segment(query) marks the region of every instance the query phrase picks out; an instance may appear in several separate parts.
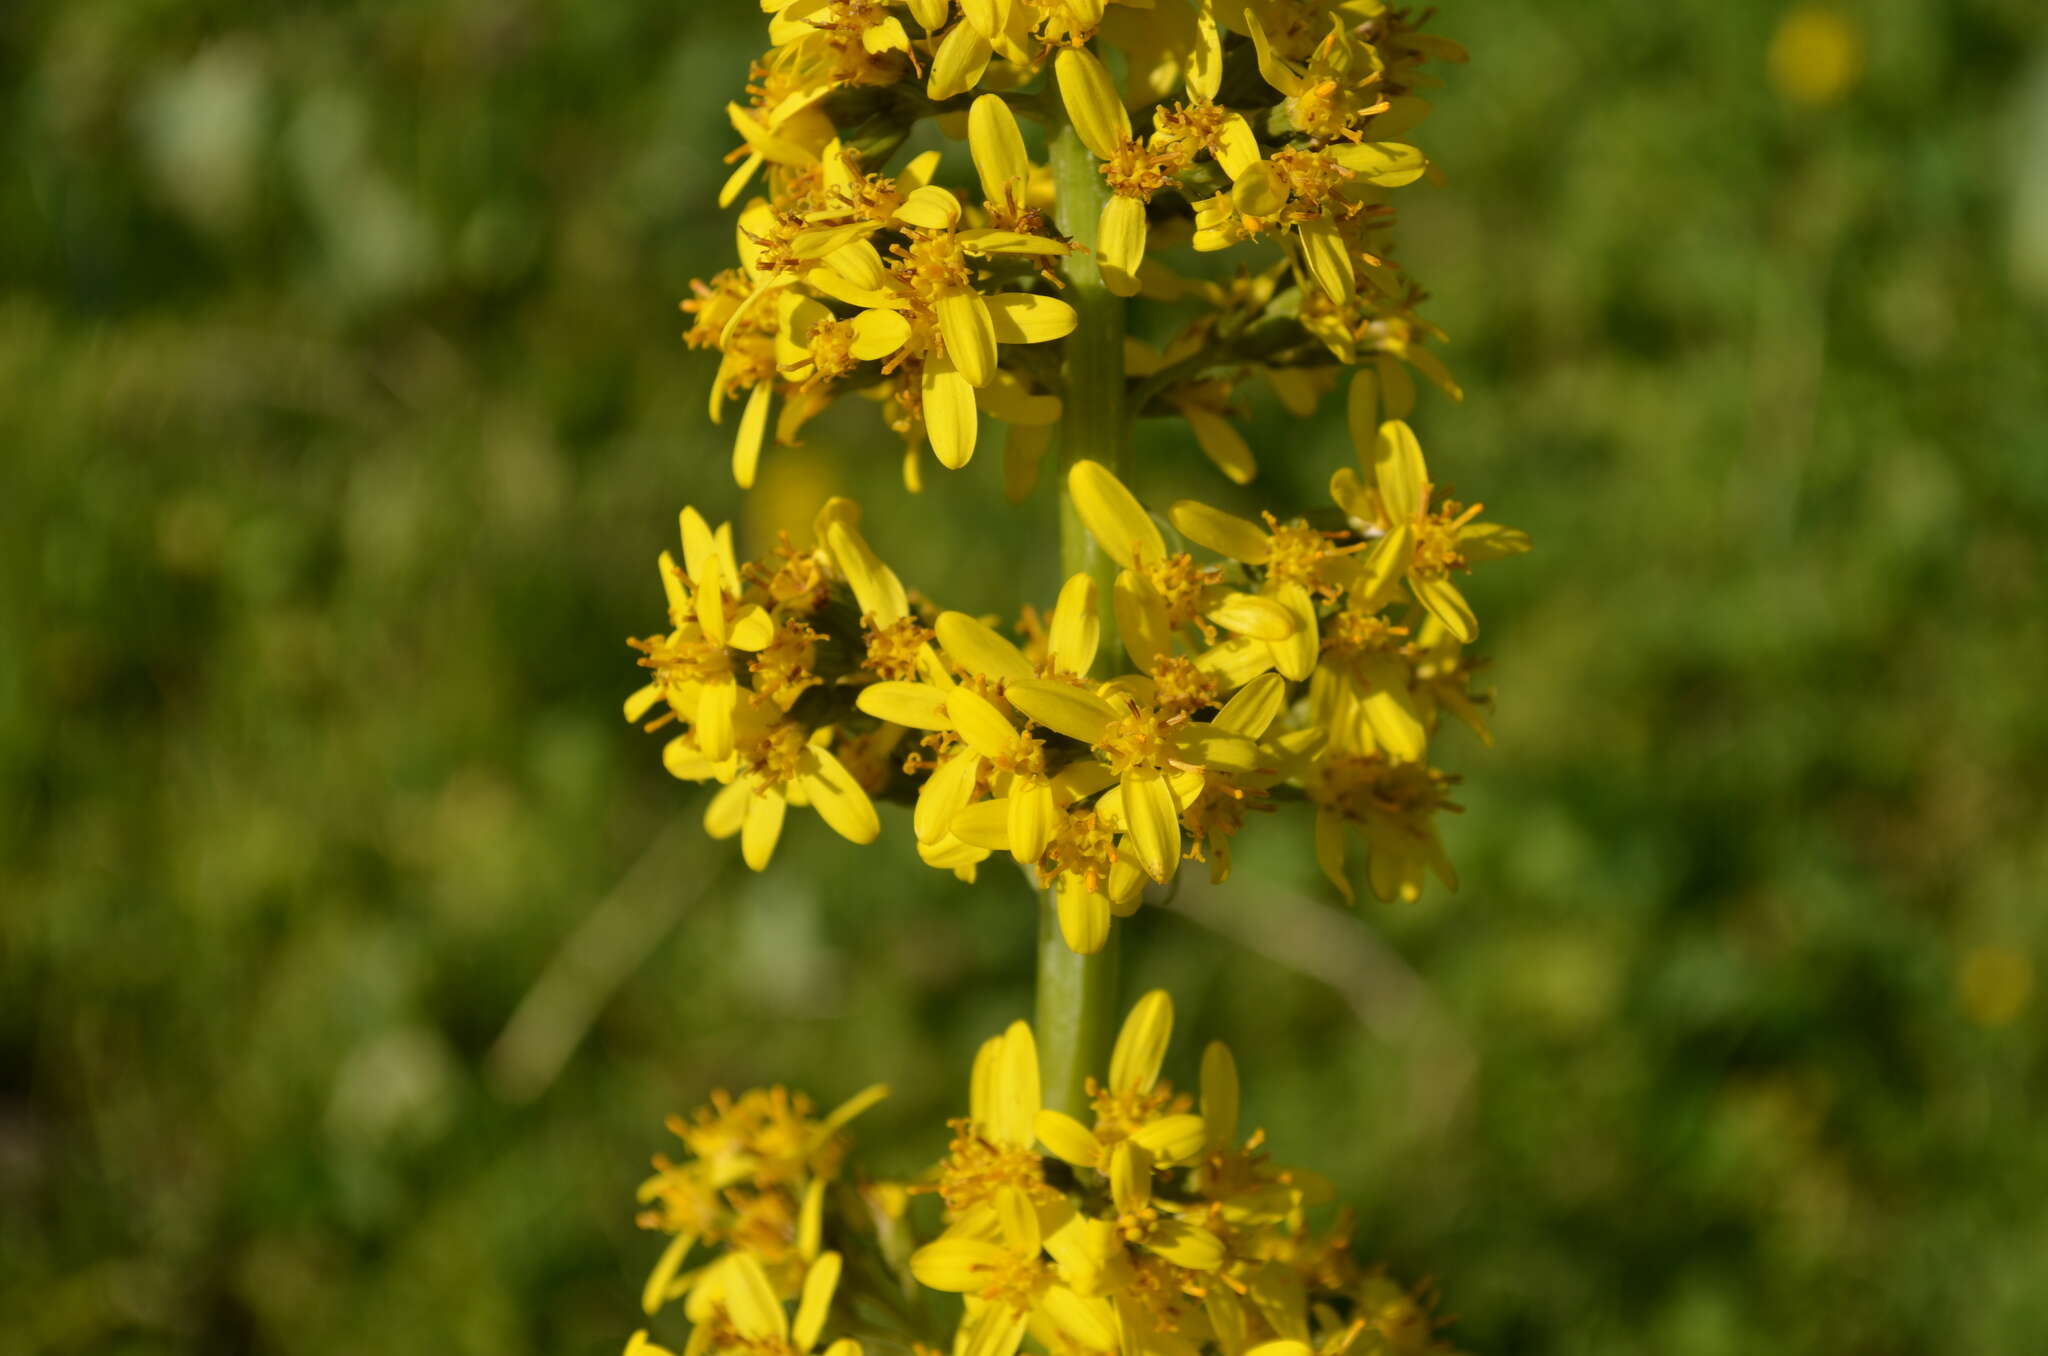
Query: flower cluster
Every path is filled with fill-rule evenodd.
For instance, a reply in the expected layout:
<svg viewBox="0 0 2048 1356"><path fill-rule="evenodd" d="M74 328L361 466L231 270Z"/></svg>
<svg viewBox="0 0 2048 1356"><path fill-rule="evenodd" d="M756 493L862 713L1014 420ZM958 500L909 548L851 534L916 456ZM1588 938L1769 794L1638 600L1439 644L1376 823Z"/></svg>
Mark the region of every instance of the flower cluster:
<svg viewBox="0 0 2048 1356"><path fill-rule="evenodd" d="M643 1287L642 1308L651 1317L678 1298L695 1329L688 1351L808 1354L816 1340L842 1270L841 1254L824 1250L829 1188L839 1180L848 1145L841 1128L887 1093L886 1087L870 1087L820 1120L806 1097L779 1088L748 1091L736 1099L722 1092L690 1118L672 1117L668 1126L689 1151L682 1163L657 1155L654 1174L640 1186L640 1225L673 1235ZM721 1254L704 1266L685 1270L692 1253L701 1246ZM634 1336L628 1352L659 1352L641 1331ZM859 1356L857 1344L835 1343L829 1356ZM782 1306L785 1297L800 1300L793 1328Z"/></svg>
<svg viewBox="0 0 2048 1356"><path fill-rule="evenodd" d="M983 1044L974 1065L969 1116L953 1121L947 1156L915 1185L866 1188L886 1206L830 1214L813 1205L838 1166L839 1127L870 1095L818 1123L780 1091L724 1100L679 1130L699 1158L680 1167L662 1161L642 1196L663 1202L642 1223L677 1233L647 1284L650 1315L663 1297L685 1296L689 1353L803 1356L829 1332L861 1329L897 1348L1012 1356L1028 1338L1048 1352L1181 1356L1418 1356L1447 1354L1429 1298L1354 1260L1347 1220L1315 1228L1310 1215L1333 1195L1325 1178L1271 1160L1262 1130L1241 1135L1238 1069L1226 1045L1213 1041L1201 1057L1199 1100L1160 1078L1174 1019L1169 996L1154 990L1129 1012L1102 1079L1088 1079L1088 1122L1043 1107L1035 1033L1021 1020ZM850 1256L877 1276L876 1295L910 1284L963 1297L952 1331L931 1330L933 1305L869 1306L840 1282ZM749 1184L738 1199L804 1200L800 1222L774 1215L763 1227L704 1226L700 1221L745 1219L750 1206L713 1203L707 1184L722 1177ZM938 1195L943 1227L914 1250L876 1241L875 1219L910 1233L905 1194ZM678 1268L700 1241L718 1254L693 1273ZM827 1356L858 1356L858 1340L839 1336ZM628 1356L661 1353L641 1332Z"/></svg>
<svg viewBox="0 0 2048 1356"><path fill-rule="evenodd" d="M1254 522L1187 499L1164 514L1178 545L1127 488L1096 462L1078 463L1067 487L1090 533L1118 567L1109 601L1130 671L1097 681L1103 601L1091 576L1075 575L1018 644L982 620L915 601L860 534L855 506L835 499L818 516L819 549L738 564L727 528L715 533L690 509L682 514L684 562L661 556L671 632L634 641L654 679L626 702L627 717L658 728L680 718L663 760L676 777L725 783L705 816L713 835L739 834L748 864L765 866L791 804L807 805L856 843L877 836L876 798L907 801L921 858L968 880L991 854L1007 854L1056 894L1064 936L1076 952L1099 950L1115 916L1136 909L1145 883L1170 881L1185 858L1207 863L1212 881L1229 877L1232 841L1255 813L1288 798L1314 806L1318 862L1348 899L1347 838L1363 836L1372 891L1382 899L1417 897L1428 874L1456 883L1435 828L1452 780L1428 764L1429 742L1446 710L1486 735L1467 645L1477 625L1454 576L1475 564L1527 549L1527 537L1437 493L1411 428L1387 419L1358 467L1336 474L1328 513Z"/></svg>
<svg viewBox="0 0 2048 1356"><path fill-rule="evenodd" d="M742 403L732 465L739 485L750 486L766 438L786 443L840 394L869 396L904 442L906 482L920 484L922 448L953 469L974 455L980 413L1010 426L1011 492L1024 493L1062 409L1057 348L1075 324L1075 308L1060 297L1078 266L1119 295L1157 303L1159 345L1135 344L1127 369L1129 406L1140 414L1190 418L1205 450L1234 480L1250 479L1255 461L1228 419L1239 386L1259 377L1297 414L1307 414L1350 366L1397 418L1414 403L1410 367L1458 397L1415 308L1424 295L1391 257L1391 193L1431 172L1427 157L1406 139L1427 114L1428 61L1463 62L1458 45L1418 30L1411 12L1374 0L768 0L770 49L754 65L746 99L727 110L742 143L720 204L739 203L736 265L693 285L686 343L720 353L710 413ZM1096 176L1102 205L1087 221L1055 202L1040 123L1070 126ZM892 163L922 121L968 144L974 176L935 149ZM1245 242L1263 242L1263 258L1225 276L1199 260ZM1121 80L1099 53L1121 53Z"/></svg>

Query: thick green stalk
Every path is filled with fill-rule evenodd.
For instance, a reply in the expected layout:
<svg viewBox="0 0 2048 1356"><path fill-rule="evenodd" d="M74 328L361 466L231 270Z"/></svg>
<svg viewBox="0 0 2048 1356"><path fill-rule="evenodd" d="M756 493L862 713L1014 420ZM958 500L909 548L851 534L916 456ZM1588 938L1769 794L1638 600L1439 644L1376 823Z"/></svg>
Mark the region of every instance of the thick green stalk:
<svg viewBox="0 0 2048 1356"><path fill-rule="evenodd" d="M1124 302L1105 287L1094 254L1077 251L1067 258L1065 299L1078 311L1078 325L1066 341L1058 491L1062 575L1086 571L1096 578L1103 621L1098 670L1111 663L1117 646L1111 601L1115 567L1088 535L1066 489L1067 470L1082 459L1099 461L1128 483L1133 462L1124 412ZM1045 1106L1078 1117L1086 1113L1085 1083L1090 1074L1105 1074L1116 1009L1116 934L1098 954L1083 957L1070 950L1061 936L1054 893L1042 895L1037 957L1035 1022ZM1100 212L1110 193L1095 160L1069 126L1053 137L1050 159L1056 194L1056 219L1063 233L1090 252L1096 247Z"/></svg>

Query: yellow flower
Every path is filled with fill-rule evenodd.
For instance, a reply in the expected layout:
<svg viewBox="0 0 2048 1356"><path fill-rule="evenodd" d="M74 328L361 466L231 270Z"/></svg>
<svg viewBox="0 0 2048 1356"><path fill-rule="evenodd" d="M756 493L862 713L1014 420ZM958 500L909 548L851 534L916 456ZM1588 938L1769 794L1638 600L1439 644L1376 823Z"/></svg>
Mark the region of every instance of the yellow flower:
<svg viewBox="0 0 2048 1356"><path fill-rule="evenodd" d="M1465 506L1448 500L1431 509L1433 489L1417 438L1406 422L1396 419L1381 423L1367 463L1376 487L1369 496L1350 469L1339 470L1332 483L1332 494L1353 518L1384 533L1366 562L1365 577L1371 581L1370 593L1383 597L1392 581L1404 578L1415 597L1459 642L1469 644L1477 636L1477 618L1450 575L1479 563L1526 552L1531 547L1526 533L1497 524L1475 522L1484 505Z"/></svg>
<svg viewBox="0 0 2048 1356"><path fill-rule="evenodd" d="M1183 536L1224 556L1262 572L1260 595L1284 610L1294 625L1289 635L1270 642L1274 667L1290 681L1306 681L1315 666L1320 646L1316 601L1339 597L1358 571L1354 558L1359 545L1338 545L1344 534L1319 531L1298 520L1283 524L1268 512L1265 527L1193 500L1181 500L1169 512L1170 519Z"/></svg>
<svg viewBox="0 0 2048 1356"><path fill-rule="evenodd" d="M743 859L752 870L765 870L780 837L789 806L810 807L839 835L857 844L872 843L879 833L879 820L868 794L827 747L835 734L830 726L809 731L760 698L749 696L735 713L733 754L722 760L712 759L690 735L678 736L664 748L663 759L668 772L682 780L717 780L725 784L706 807L705 830L714 838L740 837Z"/></svg>
<svg viewBox="0 0 2048 1356"><path fill-rule="evenodd" d="M692 1156L681 1164L657 1155L654 1174L639 1189L641 1227L663 1230L674 1235L643 1287L643 1309L651 1316L667 1301L693 1292L705 1273L682 1273L682 1265L696 1245L727 1246L744 1243L771 1275L795 1284L795 1267L817 1255L823 1184L837 1177L846 1147L841 1129L888 1092L878 1084L862 1091L822 1119L814 1118L809 1099L781 1088L750 1090L736 1099L721 1091L687 1120L671 1116L668 1128L682 1140Z"/></svg>
<svg viewBox="0 0 2048 1356"><path fill-rule="evenodd" d="M1434 873L1447 889L1457 889L1457 877L1435 830L1434 817L1438 811L1459 812L1461 808L1449 800L1450 777L1417 763L1394 761L1382 754L1333 754L1317 759L1303 789L1316 808L1315 841L1318 865L1349 902L1356 902L1345 867L1347 827L1363 833L1368 851L1368 878L1374 895L1382 901L1419 899L1427 873Z"/></svg>
<svg viewBox="0 0 2048 1356"><path fill-rule="evenodd" d="M970 1080L969 1117L951 1123L954 1134L947 1156L937 1171L938 1187L950 1218L962 1218L988 1205L1000 1190L1015 1188L1034 1201L1049 1202L1058 1195L1045 1182L1042 1157L1035 1151L1035 1122L1041 1107L1041 1080L1034 1036L1028 1024L1019 1020L979 1047Z"/></svg>
<svg viewBox="0 0 2048 1356"><path fill-rule="evenodd" d="M1180 813L1201 788L1203 770L1212 764L1225 770L1249 770L1255 765L1256 748L1247 738L1178 716L1165 716L1122 691L1112 690L1107 697L1065 683L1029 678L1008 686L1009 702L1034 721L1087 747L1103 764L1113 782L1096 803L1097 816L1107 825L1124 829L1128 847L1145 873L1162 884L1177 870L1181 848Z"/></svg>
<svg viewBox="0 0 2048 1356"><path fill-rule="evenodd" d="M716 1262L692 1296L708 1310L691 1339L686 1356L712 1356L716 1353L731 1353L735 1356L810 1356L827 1320L843 1264L838 1252L822 1252L806 1272L793 1322L759 1262L749 1252L732 1252ZM860 1356L860 1345L845 1337L832 1344L825 1356Z"/></svg>
<svg viewBox="0 0 2048 1356"><path fill-rule="evenodd" d="M669 552L661 552L658 564L673 630L666 636L633 643L643 651L642 665L653 670L656 678L627 698L624 710L627 721L639 722L658 701L666 701L676 715L693 724L697 747L714 762L733 754L735 713L740 703L741 686L733 670L733 652L761 651L773 640L775 627L766 610L739 597L741 579L728 523L714 533L694 508L685 508L679 515L685 564L680 570Z"/></svg>
<svg viewBox="0 0 2048 1356"><path fill-rule="evenodd" d="M1150 673L1174 651L1181 628L1200 624L1207 639L1214 640L1214 626L1255 641L1283 641L1299 627L1296 618L1277 602L1227 587L1219 571L1198 566L1187 553L1168 554L1163 536L1134 495L1099 462L1078 461L1068 475L1069 493L1087 529L1106 554L1122 567L1115 583L1114 610L1126 651L1140 671ZM1235 666L1212 651L1203 658L1222 672Z"/></svg>
<svg viewBox="0 0 2048 1356"><path fill-rule="evenodd" d="M1159 1079L1175 1018L1171 998L1164 990L1152 990L1134 1004L1115 1041L1106 1085L1089 1079L1095 1122L1093 1130L1061 1112L1041 1109L1034 1118L1037 1138L1056 1156L1077 1167L1105 1169L1115 1148L1128 1142L1146 1151L1149 1161L1160 1170L1190 1163L1201 1156L1209 1134L1201 1116L1188 1112L1185 1098L1176 1098L1171 1087Z"/></svg>

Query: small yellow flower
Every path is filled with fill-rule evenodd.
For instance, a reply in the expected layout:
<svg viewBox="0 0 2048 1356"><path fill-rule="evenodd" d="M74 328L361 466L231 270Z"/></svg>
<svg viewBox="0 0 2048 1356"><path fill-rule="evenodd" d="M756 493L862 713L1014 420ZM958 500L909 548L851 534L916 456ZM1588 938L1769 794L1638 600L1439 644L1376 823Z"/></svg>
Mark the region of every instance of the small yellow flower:
<svg viewBox="0 0 2048 1356"><path fill-rule="evenodd" d="M664 766L681 780L718 780L725 784L706 807L705 830L714 838L740 837L743 859L752 870L765 869L780 838L789 806L810 807L838 834L857 845L872 842L879 835L879 819L867 792L828 748L834 733L830 727L809 731L760 698L751 696L740 705L734 723L735 749L726 759L712 759L690 735L677 736L664 748Z"/></svg>
<svg viewBox="0 0 2048 1356"><path fill-rule="evenodd" d="M1477 618L1450 575L1479 563L1526 552L1531 547L1526 533L1500 525L1475 521L1484 506L1445 501L1431 508L1433 489L1417 438L1404 420L1382 422L1369 455L1368 467L1374 478L1374 489L1369 495L1348 468L1333 477L1332 494L1353 518L1383 534L1368 559L1364 576L1372 582L1368 592L1383 598L1390 582L1404 578L1415 597L1459 642L1469 644L1477 636Z"/></svg>
<svg viewBox="0 0 2048 1356"><path fill-rule="evenodd" d="M1316 808L1315 841L1318 865L1349 902L1355 901L1345 865L1347 827L1362 831L1368 851L1368 877L1374 896L1384 901L1418 899L1428 873L1434 873L1447 889L1457 889L1457 877L1437 834L1433 818L1439 811L1458 812L1461 808L1448 799L1450 777L1417 763L1394 761L1381 754L1335 754L1317 760L1304 788Z"/></svg>
<svg viewBox="0 0 2048 1356"><path fill-rule="evenodd" d="M626 720L639 722L657 702L666 701L675 714L694 725L697 745L714 762L730 757L734 748L734 721L742 690L733 668L733 652L761 651L774 639L774 623L763 608L740 597L741 578L728 523L714 533L694 508L685 508L679 516L685 563L681 570L667 551L661 553L658 564L673 630L667 636L634 643L643 653L642 665L653 670L656 678L626 699Z"/></svg>
<svg viewBox="0 0 2048 1356"><path fill-rule="evenodd" d="M1092 536L1108 556L1122 567L1115 583L1114 610L1126 651L1140 670L1149 673L1175 651L1182 627L1200 626L1208 640L1214 641L1214 627L1261 642L1283 641L1298 630L1298 619L1279 603L1227 586L1218 571L1198 566L1187 553L1168 554L1163 536L1134 495L1109 471L1094 461L1080 461L1069 472L1068 485L1075 507Z"/></svg>

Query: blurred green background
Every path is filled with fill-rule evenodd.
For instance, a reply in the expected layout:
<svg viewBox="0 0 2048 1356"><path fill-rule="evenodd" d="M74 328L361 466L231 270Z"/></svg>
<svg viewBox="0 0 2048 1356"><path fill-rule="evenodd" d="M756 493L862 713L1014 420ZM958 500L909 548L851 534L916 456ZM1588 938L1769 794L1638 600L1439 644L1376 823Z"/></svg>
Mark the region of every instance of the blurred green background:
<svg viewBox="0 0 2048 1356"><path fill-rule="evenodd" d="M687 281L726 262L730 223L710 206L759 12L746 2L91 3L10 5L0 27L0 1352L610 1353L658 1246L630 1225L631 1193L669 1113L721 1086L787 1080L831 1101L879 1078L899 1091L862 1123L875 1162L904 1171L940 1153L974 1042L1028 1007L1029 897L1000 871L969 892L917 864L902 820L861 851L804 817L759 878L695 830L702 792L671 781L616 707L636 676L622 639L659 623L653 559L687 500L758 535L836 488L870 495L875 537L909 577L991 610L1053 589L1049 501L1001 507L994 455L905 503L890 441L862 414L824 421L807 449L771 451L758 502L743 508L702 410L710 367L675 342ZM1778 4L1452 4L1435 27L1471 45L1425 137L1450 183L1405 195L1406 245L1471 398L1418 413L1433 467L1540 545L1475 582L1500 696L1497 749L1446 736L1469 812L1447 829L1463 892L1346 916L1309 865L1305 823L1278 824L1228 887L1147 912L1126 932L1127 988L1169 983L1181 1006L1178 1077L1211 1035L1247 1054L1248 1114L1357 1202L1362 1247L1442 1286L1460 1341L1478 1353L1979 1353L2048 1351L2048 1053L2038 972L2048 949L2048 380L2048 39L2037 0L1872 1L1787 30ZM1251 410L1271 500L1306 499L1348 454L1339 429ZM1151 440L1148 485L1219 486L1191 450Z"/></svg>

